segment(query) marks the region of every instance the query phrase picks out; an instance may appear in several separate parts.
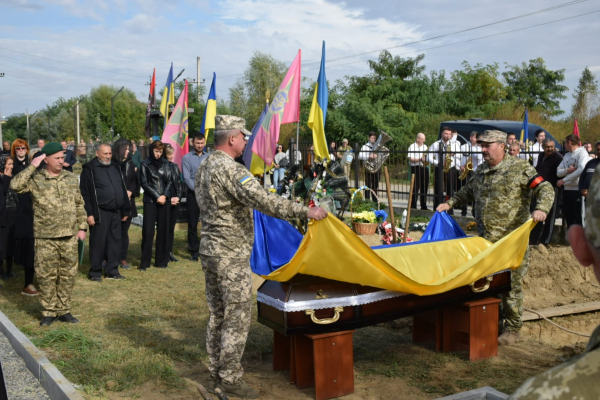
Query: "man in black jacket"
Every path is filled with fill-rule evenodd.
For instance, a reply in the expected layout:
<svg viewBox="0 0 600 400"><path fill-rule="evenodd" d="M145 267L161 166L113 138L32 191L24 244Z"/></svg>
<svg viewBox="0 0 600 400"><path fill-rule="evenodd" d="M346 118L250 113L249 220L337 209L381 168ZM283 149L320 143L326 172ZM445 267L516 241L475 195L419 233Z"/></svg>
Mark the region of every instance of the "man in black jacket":
<svg viewBox="0 0 600 400"><path fill-rule="evenodd" d="M557 183L559 179L557 175L557 169L564 157L555 149L555 143L553 139L545 139L542 144L543 151L536 157L537 163L535 167L537 172L544 180L549 182L553 187L555 193L553 205L544 222L539 222L530 233L530 245L534 245L543 244L548 245L551 239L555 222L558 198L559 200ZM536 199L532 199L531 210L535 209L536 203Z"/></svg>
<svg viewBox="0 0 600 400"><path fill-rule="evenodd" d="M67 143L68 142L64 141L59 142L65 151L65 158L63 164L63 169L69 171L69 172L73 172L73 166L77 161L77 160L73 151L68 149L67 148Z"/></svg>
<svg viewBox="0 0 600 400"><path fill-rule="evenodd" d="M118 267L120 261L121 243L121 221L125 221L130 213L130 204L125 184L119 167L112 162L112 148L106 144L100 144L96 152L96 157L89 162L84 164L80 180L80 188L87 216L87 221L90 228L90 261L91 265L89 277L92 281L102 281L102 264L105 247L108 255L104 269L106 278L113 279L125 279L119 272Z"/></svg>

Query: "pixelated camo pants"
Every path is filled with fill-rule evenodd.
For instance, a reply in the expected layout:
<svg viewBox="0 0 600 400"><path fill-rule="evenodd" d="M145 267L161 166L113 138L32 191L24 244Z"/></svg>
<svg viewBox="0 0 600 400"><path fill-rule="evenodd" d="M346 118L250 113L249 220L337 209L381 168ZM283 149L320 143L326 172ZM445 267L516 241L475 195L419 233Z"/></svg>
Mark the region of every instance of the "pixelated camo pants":
<svg viewBox="0 0 600 400"><path fill-rule="evenodd" d="M511 283L512 289L510 292L503 294L501 303L502 317L504 321L504 327L506 331L518 331L522 328L523 324L521 317L523 313L523 279L528 272L530 252L528 247L520 267L513 271L511 275Z"/></svg>

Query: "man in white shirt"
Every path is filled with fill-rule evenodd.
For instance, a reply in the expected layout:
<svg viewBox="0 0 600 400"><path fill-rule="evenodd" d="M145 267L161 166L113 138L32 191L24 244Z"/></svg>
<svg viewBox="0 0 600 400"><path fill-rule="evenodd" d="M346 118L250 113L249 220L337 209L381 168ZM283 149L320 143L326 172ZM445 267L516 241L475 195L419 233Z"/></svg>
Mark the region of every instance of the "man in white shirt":
<svg viewBox="0 0 600 400"><path fill-rule="evenodd" d="M441 130L441 139L433 143L430 147L427 159L430 163L436 167L434 184L434 208L437 208L437 205L445 202L447 198L451 197L456 190L457 182L457 170L461 167L460 147L458 142L450 140L452 135L450 127L443 127ZM448 173L443 172L447 156L451 161ZM453 211L451 208L448 214L453 215Z"/></svg>
<svg viewBox="0 0 600 400"><path fill-rule="evenodd" d="M427 210L426 199L429 183L429 169L423 164L426 159L427 145L424 144L426 137L424 133L418 133L416 137L415 143L411 144L408 149L408 155L411 172L411 175L415 175L415 182L411 204L411 208L417 209L417 197L420 192L420 202L422 210Z"/></svg>
<svg viewBox="0 0 600 400"><path fill-rule="evenodd" d="M468 173L466 179L462 180L459 179L458 184L457 190L460 190L466 183L466 181L470 179L473 173L481 163L482 161L481 147L477 143L477 131L472 131L470 135L469 142L464 144L460 147L461 153L461 164L460 169L461 173L465 170L470 157L472 164L472 171ZM461 209L461 216L467 216L467 205L465 204Z"/></svg>
<svg viewBox="0 0 600 400"><path fill-rule="evenodd" d="M371 159L377 158L377 154L378 153L374 152L376 139L377 136L375 132L369 132L368 137L368 142L364 145L362 147L359 155L359 159L365 162ZM381 170L379 170L375 173L369 173L365 168L365 185L376 193L377 193ZM368 200L372 197L370 191L364 191L364 198ZM372 201L377 201L374 197Z"/></svg>
<svg viewBox="0 0 600 400"><path fill-rule="evenodd" d="M563 187L563 216L569 229L573 225L582 225L582 207L581 194L579 190L579 178L590 158L587 152L584 148L579 146L579 138L574 135L570 135L565 138L565 146L568 153L565 154L557 170L557 176L562 179L558 180L557 187Z"/></svg>
<svg viewBox="0 0 600 400"><path fill-rule="evenodd" d="M532 153L533 167L536 167L537 165L538 158L540 153L544 151L543 144L544 139L545 141L545 131L541 129L540 129L535 132L536 142L530 145L530 147L529 151Z"/></svg>

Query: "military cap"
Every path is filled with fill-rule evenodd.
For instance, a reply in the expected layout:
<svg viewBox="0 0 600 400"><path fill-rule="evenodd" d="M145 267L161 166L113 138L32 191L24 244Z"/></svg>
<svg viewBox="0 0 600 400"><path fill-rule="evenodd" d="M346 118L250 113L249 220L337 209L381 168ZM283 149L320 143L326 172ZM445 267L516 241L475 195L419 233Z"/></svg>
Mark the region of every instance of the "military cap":
<svg viewBox="0 0 600 400"><path fill-rule="evenodd" d="M596 168L588 190L586 201L585 231L588 241L598 250L600 250L600 168Z"/></svg>
<svg viewBox="0 0 600 400"><path fill-rule="evenodd" d="M46 144L45 144L43 148L42 147L41 152L47 156L50 156L58 152L64 152L64 150L61 144L56 142L50 142Z"/></svg>
<svg viewBox="0 0 600 400"><path fill-rule="evenodd" d="M246 122L243 118L231 115L215 115L215 130L238 130L246 135L246 140L253 134L244 127Z"/></svg>
<svg viewBox="0 0 600 400"><path fill-rule="evenodd" d="M477 139L477 143L489 143L500 142L505 143L507 140L507 134L504 132L497 130L488 130L484 131L480 138Z"/></svg>
<svg viewBox="0 0 600 400"><path fill-rule="evenodd" d="M348 143L348 139L347 138L343 138L342 143L345 143L343 142Z"/></svg>

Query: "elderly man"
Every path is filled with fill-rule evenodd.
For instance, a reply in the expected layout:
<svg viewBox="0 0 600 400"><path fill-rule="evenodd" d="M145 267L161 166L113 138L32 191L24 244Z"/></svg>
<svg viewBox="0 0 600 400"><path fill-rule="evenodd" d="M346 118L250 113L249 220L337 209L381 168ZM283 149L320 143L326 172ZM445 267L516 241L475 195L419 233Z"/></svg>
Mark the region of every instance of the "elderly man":
<svg viewBox="0 0 600 400"><path fill-rule="evenodd" d="M426 136L422 133L418 133L416 137L415 143L411 144L408 149L408 155L411 172L411 175L415 175L415 180L413 192L413 196L411 202L411 208L417 208L417 197L420 192L420 205L422 210L427 210L426 201L426 196L428 191L429 181L429 171L423 162L426 162L426 153L428 148L425 144Z"/></svg>
<svg viewBox="0 0 600 400"><path fill-rule="evenodd" d="M0 151L0 155L3 154L11 155L11 143L8 141L4 141L3 143L3 147L1 153Z"/></svg>
<svg viewBox="0 0 600 400"><path fill-rule="evenodd" d="M64 169L70 172L73 172L73 166L77 161L77 160L73 151L68 149L67 142L65 141L61 141L60 143L63 148L65 152L65 159L63 165L63 169Z"/></svg>
<svg viewBox="0 0 600 400"><path fill-rule="evenodd" d="M464 187L445 203L436 208L439 213L471 201L475 202L475 218L480 236L492 242L496 242L523 224L531 217L537 222L544 221L552 205L554 198L552 186L536 173L534 169L528 162L505 155L506 133L495 130L488 130L477 140L481 146L484 161ZM528 270L529 262L529 250L526 251L521 267L511 272L511 291L503 295L502 304L502 314L504 321L505 332L499 337L499 344L504 345L515 343L519 338L519 331L523 324L521 320L523 301L522 280ZM530 203L533 194L537 197L536 209L530 215Z"/></svg>
<svg viewBox="0 0 600 400"><path fill-rule="evenodd" d="M258 392L247 385L242 379L243 369L240 363L251 322L252 294L252 281L249 263L253 242L253 208L272 216L280 218L321 219L327 217L327 212L319 207L310 208L284 199L265 190L246 168L233 160L242 155L250 132L245 129L245 120L236 116L217 115L215 119L214 143L216 148L201 164L196 174L194 187L196 198L201 210L200 216L202 225L200 251L206 284L205 292L209 309L209 317L206 340L211 380L210 390L218 386L228 395L247 398L258 398Z"/></svg>
<svg viewBox="0 0 600 400"><path fill-rule="evenodd" d="M121 243L121 221L126 221L129 215L131 206L125 183L121 173L120 166L114 164L112 160L112 147L107 144L100 144L97 149L95 158L83 165L80 181L81 194L84 200L87 222L90 227L90 264L89 279L96 282L102 282L102 266L105 250L107 255L106 262L104 269L105 279L125 279L119 272L118 267L120 263Z"/></svg>
<svg viewBox="0 0 600 400"><path fill-rule="evenodd" d="M508 152L509 155L516 158L522 158L520 154L521 149L519 144L518 142L514 142L509 145Z"/></svg>
<svg viewBox="0 0 600 400"><path fill-rule="evenodd" d="M539 223L535 226L530 235L530 245L536 245L541 244L548 245L552 237L558 200L558 190L557 183L559 179L557 175L557 169L563 158L561 154L555 150L555 143L553 139L545 139L543 143L544 152L539 154L536 170L541 177L552 185L555 195L552 207L546 219L543 223ZM534 198L532 204L532 211L538 199Z"/></svg>
<svg viewBox="0 0 600 400"><path fill-rule="evenodd" d="M50 142L42 148L42 155L33 159L31 164L13 178L10 185L11 189L20 194L30 192L34 217L35 257L35 272L38 283L43 316L40 326L49 326L56 319L65 322L75 323L79 322L71 313L71 295L78 266L78 240L85 240L87 228L86 217L83 200L79 190L77 177L62 168L64 161L64 152L60 143ZM37 170L43 160L47 161L45 169Z"/></svg>
<svg viewBox="0 0 600 400"><path fill-rule="evenodd" d="M45 141L42 139L38 139L37 142L37 146L40 150L41 149L45 146Z"/></svg>
<svg viewBox="0 0 600 400"><path fill-rule="evenodd" d="M541 400L552 399L600 399L600 386L598 382L600 378L600 324L592 334L584 353L561 364L526 381L510 398L514 400L537 399ZM598 281L600 281L600 212L600 170L596 170L591 183L587 200L586 211L587 217L585 229L579 225L574 225L568 232L568 238L575 256L581 265L592 267Z"/></svg>
<svg viewBox="0 0 600 400"><path fill-rule="evenodd" d="M200 212L194 193L196 172L201 162L205 159L208 154L205 149L205 135L202 133L197 133L192 140L193 150L186 154L182 159L182 174L184 182L187 188L186 193L186 198L188 217L188 249L191 255L191 261L198 261L199 249L200 242L198 236L198 223Z"/></svg>

